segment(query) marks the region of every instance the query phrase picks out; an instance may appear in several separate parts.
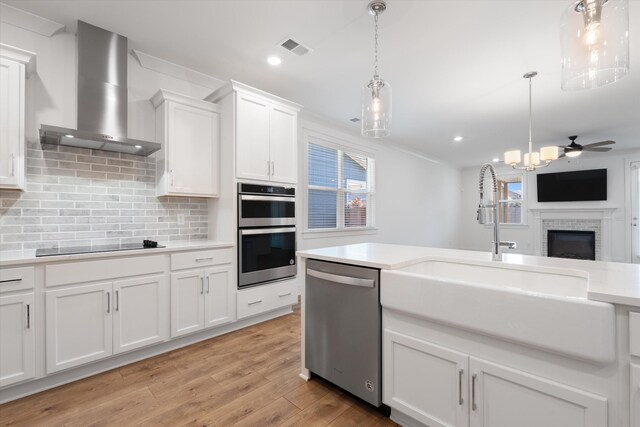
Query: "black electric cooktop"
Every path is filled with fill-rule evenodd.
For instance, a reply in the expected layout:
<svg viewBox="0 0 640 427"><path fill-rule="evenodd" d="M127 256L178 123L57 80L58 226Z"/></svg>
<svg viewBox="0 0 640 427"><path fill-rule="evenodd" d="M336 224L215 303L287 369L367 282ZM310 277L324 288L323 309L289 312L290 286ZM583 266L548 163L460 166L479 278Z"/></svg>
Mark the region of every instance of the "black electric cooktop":
<svg viewBox="0 0 640 427"><path fill-rule="evenodd" d="M166 246L158 245L157 242L146 240L140 243L118 244L110 245L88 246L56 248L36 249L36 257L79 254L105 252L131 250L144 249L163 248Z"/></svg>

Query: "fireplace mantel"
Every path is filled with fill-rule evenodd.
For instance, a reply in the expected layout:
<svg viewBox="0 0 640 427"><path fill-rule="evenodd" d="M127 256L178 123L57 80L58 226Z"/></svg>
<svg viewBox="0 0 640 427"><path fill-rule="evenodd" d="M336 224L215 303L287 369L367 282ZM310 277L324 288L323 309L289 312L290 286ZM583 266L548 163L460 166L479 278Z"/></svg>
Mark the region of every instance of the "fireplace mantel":
<svg viewBox="0 0 640 427"><path fill-rule="evenodd" d="M533 208L529 209L533 216L534 236L534 253L539 256L543 256L543 232L543 220L572 221L579 220L588 221L600 221L600 246L599 251L601 260L606 261L611 261L611 233L613 213L619 208L613 207L591 207L587 208L581 207L546 207L542 208Z"/></svg>

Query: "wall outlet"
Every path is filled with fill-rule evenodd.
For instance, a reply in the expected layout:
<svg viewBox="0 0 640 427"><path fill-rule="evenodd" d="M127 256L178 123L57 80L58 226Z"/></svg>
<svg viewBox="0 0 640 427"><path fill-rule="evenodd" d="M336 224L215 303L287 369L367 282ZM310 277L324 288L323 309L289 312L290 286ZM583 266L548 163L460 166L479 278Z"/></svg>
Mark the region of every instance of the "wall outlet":
<svg viewBox="0 0 640 427"><path fill-rule="evenodd" d="M178 214L177 217L177 224L180 225L185 225L185 215L183 214Z"/></svg>

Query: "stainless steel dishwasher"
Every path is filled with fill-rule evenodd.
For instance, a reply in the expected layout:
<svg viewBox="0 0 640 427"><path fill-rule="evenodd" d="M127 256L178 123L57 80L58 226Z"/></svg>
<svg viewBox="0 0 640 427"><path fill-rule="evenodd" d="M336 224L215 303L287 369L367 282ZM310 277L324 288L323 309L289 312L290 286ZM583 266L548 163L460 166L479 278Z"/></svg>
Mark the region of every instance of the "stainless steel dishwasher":
<svg viewBox="0 0 640 427"><path fill-rule="evenodd" d="M382 404L381 383L381 312L379 286L379 270L375 269L309 259L306 264L305 301L305 366L314 374L327 380L385 412L389 409Z"/></svg>

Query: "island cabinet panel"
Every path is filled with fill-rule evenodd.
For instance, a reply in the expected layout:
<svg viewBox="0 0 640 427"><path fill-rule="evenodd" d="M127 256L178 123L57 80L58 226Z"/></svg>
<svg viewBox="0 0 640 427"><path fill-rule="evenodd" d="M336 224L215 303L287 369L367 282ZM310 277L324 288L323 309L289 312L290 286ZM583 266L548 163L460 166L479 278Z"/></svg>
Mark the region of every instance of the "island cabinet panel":
<svg viewBox="0 0 640 427"><path fill-rule="evenodd" d="M168 300L169 290L165 275L157 275L113 282L114 303L113 308L113 352L117 354L166 340L169 335L169 311Z"/></svg>
<svg viewBox="0 0 640 427"><path fill-rule="evenodd" d="M0 297L0 387L12 384L33 378L35 374L34 294L34 292Z"/></svg>
<svg viewBox="0 0 640 427"><path fill-rule="evenodd" d="M471 357L470 364L471 415L470 420L470 427L600 427L607 426L607 400L603 397L588 393L578 389L514 369Z"/></svg>
<svg viewBox="0 0 640 427"><path fill-rule="evenodd" d="M632 355L640 357L640 313L630 312L629 315L629 332L630 348L630 352Z"/></svg>
<svg viewBox="0 0 640 427"><path fill-rule="evenodd" d="M631 364L630 387L631 411L631 426L640 426L640 365Z"/></svg>
<svg viewBox="0 0 640 427"><path fill-rule="evenodd" d="M52 290L46 292L46 360L47 372L51 373L104 358L112 354L112 318L111 314L112 306L112 282Z"/></svg>
<svg viewBox="0 0 640 427"><path fill-rule="evenodd" d="M385 330L383 336L383 379L384 383L383 394L384 403L431 427L468 426L469 418L467 393L468 381L468 355L392 331Z"/></svg>

